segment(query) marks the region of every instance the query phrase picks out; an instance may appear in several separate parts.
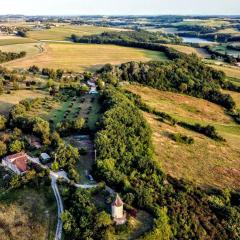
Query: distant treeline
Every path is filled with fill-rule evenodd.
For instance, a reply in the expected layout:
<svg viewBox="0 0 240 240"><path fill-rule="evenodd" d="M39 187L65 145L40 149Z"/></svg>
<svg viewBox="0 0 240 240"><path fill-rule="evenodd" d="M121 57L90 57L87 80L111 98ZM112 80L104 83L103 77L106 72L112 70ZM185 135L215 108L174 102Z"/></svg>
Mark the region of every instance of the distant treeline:
<svg viewBox="0 0 240 240"><path fill-rule="evenodd" d="M135 82L161 90L184 93L196 97L205 99L222 106L229 110L234 109L235 107L235 103L230 95L220 92L221 86L225 85L225 74L203 64L196 56L191 56L183 55L185 56L172 61L162 62L156 62L154 61L146 63L132 62L127 63L117 66L106 65L98 72L102 74L102 78L107 82L127 81L131 82Z"/></svg>
<svg viewBox="0 0 240 240"><path fill-rule="evenodd" d="M143 43L180 43L182 39L173 34L167 34L159 32L150 32L142 30L134 30L136 31L132 31L110 32L105 32L101 34L87 36L83 36L79 37L78 36L74 34L71 36L71 40L75 42L88 43L109 44L117 44L121 45L134 42Z"/></svg>
<svg viewBox="0 0 240 240"><path fill-rule="evenodd" d="M8 62L9 61L24 57L26 56L26 52L23 51L19 53L8 52L4 52L0 51L0 63Z"/></svg>

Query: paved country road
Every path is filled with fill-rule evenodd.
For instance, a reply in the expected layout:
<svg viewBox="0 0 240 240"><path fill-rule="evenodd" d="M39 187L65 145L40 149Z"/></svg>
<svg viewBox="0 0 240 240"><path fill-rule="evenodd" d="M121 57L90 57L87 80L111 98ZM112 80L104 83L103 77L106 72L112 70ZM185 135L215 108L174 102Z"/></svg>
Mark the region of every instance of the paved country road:
<svg viewBox="0 0 240 240"><path fill-rule="evenodd" d="M61 218L61 216L64 210L63 203L57 184L57 179L61 179L69 183L71 183L70 179L67 177L67 173L64 171L54 172L50 170L51 184L56 200L58 209L58 219L56 231L54 240L61 240L62 238L62 232L63 224ZM86 189L93 188L98 186L97 184L93 185L85 184L80 184L74 183L73 185L77 188L81 188ZM41 164L38 158L29 158L30 161L40 166L45 169L49 169L48 167Z"/></svg>

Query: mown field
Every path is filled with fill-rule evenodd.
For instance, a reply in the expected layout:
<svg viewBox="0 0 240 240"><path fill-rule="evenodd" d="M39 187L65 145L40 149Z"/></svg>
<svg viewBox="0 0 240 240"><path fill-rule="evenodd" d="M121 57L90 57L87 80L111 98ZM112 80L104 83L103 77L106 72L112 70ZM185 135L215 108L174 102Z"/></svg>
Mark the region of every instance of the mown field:
<svg viewBox="0 0 240 240"><path fill-rule="evenodd" d="M0 114L8 114L9 111L13 105L17 104L22 100L29 98L34 99L32 98L44 97L48 94L47 93L42 91L32 90L17 90L19 91L14 91L10 94L6 94L0 95Z"/></svg>
<svg viewBox="0 0 240 240"><path fill-rule="evenodd" d="M229 77L233 78L240 79L240 67L228 66L223 66L212 64L210 66L218 70L225 72L225 74Z"/></svg>
<svg viewBox="0 0 240 240"><path fill-rule="evenodd" d="M44 51L40 54L39 54L10 62L4 64L4 66L12 68L27 68L33 65L37 65L42 68L45 67L57 69L60 68L78 71L93 70L98 68L107 63L115 64L119 64L124 62L133 61L165 60L166 56L162 53L154 51L110 45L79 44L65 43L46 43L44 46Z"/></svg>
<svg viewBox="0 0 240 240"><path fill-rule="evenodd" d="M41 240L51 240L54 238L57 216L57 210L55 205L53 193L51 192L51 188L49 187L48 191L40 189L38 191L28 188L18 190L14 190L14 192L10 192L6 195L4 197L0 196L0 239L3 240L25 240L23 239L34 240L36 239Z"/></svg>
<svg viewBox="0 0 240 240"><path fill-rule="evenodd" d="M172 48L180 52L188 54L195 54L200 57L203 58L209 58L210 56L205 49L201 48L196 48L188 46L179 45L171 44L161 44L166 46Z"/></svg>
<svg viewBox="0 0 240 240"><path fill-rule="evenodd" d="M156 109L168 113L172 116L180 120L191 123L200 123L205 125L210 124L215 126L219 134L226 138L226 143L220 143L212 140L200 134L185 129L178 126L171 126L165 123L160 122L154 115L146 113L144 115L153 130L153 141L157 158L160 162L164 170L169 174L177 178L182 178L190 180L203 187L213 186L218 187L226 187L239 189L240 185L239 179L240 175L240 147L240 128L229 116L225 114L224 109L216 105L201 99L190 97L185 95L161 91L145 87L133 85L128 85L127 89L141 96L144 102ZM175 142L169 136L174 133L182 133L183 135L190 136L194 139L194 144L188 145Z"/></svg>
<svg viewBox="0 0 240 240"><path fill-rule="evenodd" d="M0 35L0 46L7 45L19 44L28 43L32 43L37 41L27 38L23 38L19 37L11 36Z"/></svg>
<svg viewBox="0 0 240 240"><path fill-rule="evenodd" d="M43 52L44 50L44 45L41 43L21 43L17 44L3 45L1 46L0 44L0 50L6 52L15 52L20 53L18 52L25 51L27 53L27 57L30 56L34 56ZM24 59L19 59L16 61L21 61Z"/></svg>
<svg viewBox="0 0 240 240"><path fill-rule="evenodd" d="M80 26L68 25L64 26L53 27L53 28L47 30L33 31L28 32L28 37L32 39L39 40L56 40L60 41L69 40L70 36L73 34L75 34L79 36L97 34L108 31L119 31L123 30L124 32L124 29L112 28L103 27L91 26Z"/></svg>

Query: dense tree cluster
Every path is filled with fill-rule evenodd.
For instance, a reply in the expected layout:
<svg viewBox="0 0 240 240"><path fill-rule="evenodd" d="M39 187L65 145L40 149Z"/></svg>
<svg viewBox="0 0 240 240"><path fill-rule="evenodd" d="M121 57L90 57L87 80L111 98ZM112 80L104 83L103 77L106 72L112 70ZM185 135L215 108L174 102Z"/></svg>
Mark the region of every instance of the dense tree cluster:
<svg viewBox="0 0 240 240"><path fill-rule="evenodd" d="M112 66L108 65L102 68L100 71L103 75L103 79L107 81L111 80L113 78L119 81L124 81L135 82L162 90L184 93L193 96L205 99L218 104L228 109L232 109L235 107L235 103L230 95L224 94L220 91L221 86L224 82L225 77L224 73L204 65L195 55L187 56L172 61L162 62L154 62L144 63L132 62L123 64L120 66Z"/></svg>
<svg viewBox="0 0 240 240"><path fill-rule="evenodd" d="M0 63L2 63L10 61L21 58L26 56L26 52L23 51L19 53L8 52L4 52L0 51Z"/></svg>
<svg viewBox="0 0 240 240"><path fill-rule="evenodd" d="M104 102L105 110L101 125L101 130L97 133L96 146L98 153L97 162L95 166L95 176L106 181L110 186L114 186L117 190L125 194L133 194L132 203L150 212L155 218L155 223L152 232L148 233L143 239L234 239L238 239L240 235L237 225L239 224L239 209L238 205L239 197L221 192L208 193L182 181L175 180L170 177L165 176L158 165L154 160L153 151L151 144L151 132L143 117L132 102L128 98L118 91L114 89L107 89L104 94Z"/></svg>
<svg viewBox="0 0 240 240"><path fill-rule="evenodd" d="M166 34L159 32L152 32L141 30L134 30L136 31L132 31L110 32L105 32L101 34L97 35L86 36L78 37L79 36L73 34L70 39L75 42L92 43L104 44L105 43L129 42L150 43L180 43L182 39L178 37L173 34Z"/></svg>
<svg viewBox="0 0 240 240"><path fill-rule="evenodd" d="M114 240L115 238L112 233L112 227L113 223L110 216L107 212L103 211L99 212L94 203L92 199L91 192L81 189L74 189L70 188L70 190L64 195L65 201L65 207L66 209L62 215L63 227L66 235L66 239L73 240L85 239L83 240L92 239L101 240L106 239L110 239Z"/></svg>

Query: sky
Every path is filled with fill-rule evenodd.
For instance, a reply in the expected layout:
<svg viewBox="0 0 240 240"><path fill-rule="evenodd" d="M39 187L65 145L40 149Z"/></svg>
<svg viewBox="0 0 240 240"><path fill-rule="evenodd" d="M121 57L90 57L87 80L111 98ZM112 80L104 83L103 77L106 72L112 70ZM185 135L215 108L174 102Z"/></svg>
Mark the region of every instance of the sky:
<svg viewBox="0 0 240 240"><path fill-rule="evenodd" d="M240 15L240 0L40 0L0 0L0 15L9 14L41 15L92 15L96 14L103 15L153 15L176 14L182 15L186 14L197 15L209 15L213 14L226 15Z"/></svg>

